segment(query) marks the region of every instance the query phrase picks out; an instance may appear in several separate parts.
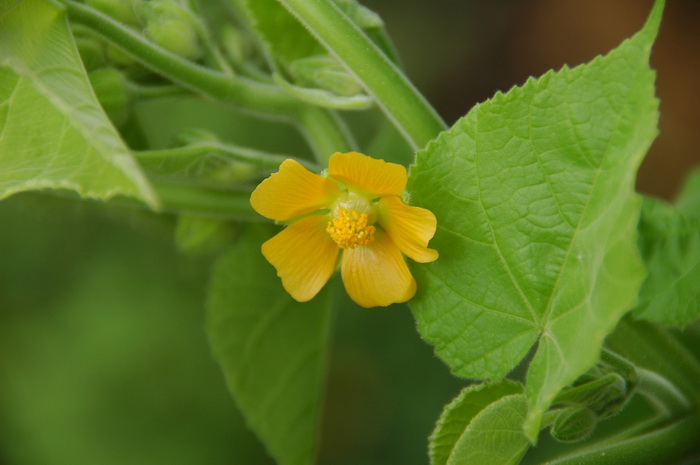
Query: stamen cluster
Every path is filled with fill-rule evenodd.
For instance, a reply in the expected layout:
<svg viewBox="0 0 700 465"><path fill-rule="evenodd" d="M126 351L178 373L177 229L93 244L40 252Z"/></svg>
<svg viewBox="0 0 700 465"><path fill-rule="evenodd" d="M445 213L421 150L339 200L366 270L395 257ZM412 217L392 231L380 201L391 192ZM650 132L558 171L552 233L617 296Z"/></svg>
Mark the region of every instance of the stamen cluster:
<svg viewBox="0 0 700 465"><path fill-rule="evenodd" d="M334 241L339 247L344 249L367 245L373 242L376 229L373 225L368 225L368 216L366 212L361 214L356 211L350 211L344 208L337 209L337 216L329 221L326 230Z"/></svg>

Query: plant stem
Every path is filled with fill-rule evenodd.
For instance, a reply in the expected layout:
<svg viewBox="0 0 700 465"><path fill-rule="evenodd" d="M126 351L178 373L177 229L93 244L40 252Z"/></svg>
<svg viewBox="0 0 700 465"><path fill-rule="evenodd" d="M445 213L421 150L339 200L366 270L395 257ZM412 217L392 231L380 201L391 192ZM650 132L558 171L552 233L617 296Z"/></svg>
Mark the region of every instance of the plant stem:
<svg viewBox="0 0 700 465"><path fill-rule="evenodd" d="M420 149L447 127L436 112L406 77L362 31L329 0L277 0L287 9L334 55L338 58L376 100L387 116L395 125L415 150Z"/></svg>
<svg viewBox="0 0 700 465"><path fill-rule="evenodd" d="M698 440L700 436L700 419L694 416L688 416L671 424L640 436L618 442L608 442L604 444L586 448L566 457L546 462L546 465L657 465L661 464L669 465L699 451L700 447Z"/></svg>
<svg viewBox="0 0 700 465"><path fill-rule="evenodd" d="M177 158L194 161L203 156L214 153L223 155L230 159L247 163L266 171L275 171L284 160L292 158L308 168L317 172L321 170L319 166L309 161L288 156L267 153L258 150L214 142L201 142L185 146L169 149L142 151L133 152L134 156L141 164L149 166L157 166L169 158Z"/></svg>
<svg viewBox="0 0 700 465"><path fill-rule="evenodd" d="M138 98L158 98L178 96L188 95L192 95L190 91L178 85L142 85L129 80L127 80L126 85L129 91Z"/></svg>
<svg viewBox="0 0 700 465"><path fill-rule="evenodd" d="M182 185L151 180L152 185L162 204L161 211L180 214L184 213L233 220L252 222L267 221L254 211L250 204L250 192L233 190L222 190L198 186Z"/></svg>
<svg viewBox="0 0 700 465"><path fill-rule="evenodd" d="M625 318L620 323L614 333L608 337L607 344L610 348L636 365L658 373L672 383L689 401L696 414L700 414L700 390L699 386L700 374L700 363L670 332L659 325Z"/></svg>
<svg viewBox="0 0 700 465"><path fill-rule="evenodd" d="M665 378L657 373L643 368L638 368L639 382L637 388L640 394L647 398L661 414L671 418L680 416L689 412L691 405L687 398L670 382Z"/></svg>
<svg viewBox="0 0 700 465"><path fill-rule="evenodd" d="M236 105L238 109L261 117L282 120L299 126L319 160L329 157L333 152L351 150L355 144L338 119L325 110L303 104L288 94L279 86L257 81L241 76L232 76L203 67L182 58L152 43L134 31L89 6L69 1L64 1L71 19L87 27L101 37L139 61L145 66L176 83L201 95Z"/></svg>
<svg viewBox="0 0 700 465"><path fill-rule="evenodd" d="M89 6L66 0L64 3L72 20L84 25L98 35L129 55L140 61L143 65L177 83L200 94L223 101L236 104L239 108L261 116L283 118L287 118L296 114L299 103L277 86L268 85L239 76L233 77L195 64L150 42L134 31Z"/></svg>
<svg viewBox="0 0 700 465"><path fill-rule="evenodd" d="M356 143L351 133L347 128L342 120L331 110L326 110L308 106L299 111L299 130L308 141L314 152L315 157L318 163L323 166L328 166L328 160L333 153L338 152L345 152L356 149Z"/></svg>

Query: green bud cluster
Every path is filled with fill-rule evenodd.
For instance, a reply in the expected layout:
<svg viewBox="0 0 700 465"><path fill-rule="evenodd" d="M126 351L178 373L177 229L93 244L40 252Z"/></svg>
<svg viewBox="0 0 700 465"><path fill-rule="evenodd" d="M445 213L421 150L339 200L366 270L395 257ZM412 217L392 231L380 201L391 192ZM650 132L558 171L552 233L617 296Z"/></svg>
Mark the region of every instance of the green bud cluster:
<svg viewBox="0 0 700 465"><path fill-rule="evenodd" d="M597 425L599 418L593 410L585 406L571 406L563 409L556 417L550 429L552 436L559 441L564 442L575 442L585 440L593 431Z"/></svg>
<svg viewBox="0 0 700 465"><path fill-rule="evenodd" d="M153 0L148 2L142 2L137 5L136 11L141 23L145 26L143 32L146 37L162 47L182 57L193 60L199 59L203 53L203 49L200 38L197 21L189 11L176 2L168 0Z"/></svg>
<svg viewBox="0 0 700 465"><path fill-rule="evenodd" d="M635 390L638 381L636 371L632 365L608 352L601 362L586 373L578 378L572 386L562 391L555 400L555 408L551 411L556 414L550 430L553 437L559 441L568 442L579 441L588 437L595 428L598 422L615 415L621 411L630 399Z"/></svg>

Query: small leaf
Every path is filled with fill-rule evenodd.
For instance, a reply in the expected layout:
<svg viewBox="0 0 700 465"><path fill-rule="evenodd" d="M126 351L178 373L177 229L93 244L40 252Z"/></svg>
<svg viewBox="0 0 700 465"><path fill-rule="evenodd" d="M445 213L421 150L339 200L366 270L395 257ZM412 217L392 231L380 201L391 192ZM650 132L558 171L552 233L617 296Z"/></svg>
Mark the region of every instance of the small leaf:
<svg viewBox="0 0 700 465"><path fill-rule="evenodd" d="M639 302L634 311L634 317L671 326L684 327L700 317L700 215L693 217L686 216L677 209L659 200L646 197L639 226L640 233L639 246L649 270L649 274L640 291Z"/></svg>
<svg viewBox="0 0 700 465"><path fill-rule="evenodd" d="M271 54L281 62L287 64L299 59L324 53L326 51L311 34L300 24L298 20L275 0L235 0L245 8L253 26L261 36Z"/></svg>
<svg viewBox="0 0 700 465"><path fill-rule="evenodd" d="M508 380L504 380L496 384L477 384L466 387L460 393L450 404L446 406L430 438L430 452L431 465L444 465L448 462L457 443L473 419L489 405L505 396L513 394L520 394L524 391L522 385Z"/></svg>
<svg viewBox="0 0 700 465"><path fill-rule="evenodd" d="M503 397L488 405L475 416L454 446L446 465L517 465L530 447L530 442L523 432L521 426L528 411L526 397L522 394L511 394Z"/></svg>
<svg viewBox="0 0 700 465"><path fill-rule="evenodd" d="M311 465L314 461L317 438L330 310L330 285L310 302L300 303L293 300L282 288L272 266L268 264L260 252L261 238L269 236L269 228L249 226L238 245L225 254L216 268L209 290L208 313L208 333L215 357L219 362L235 399L251 427L267 447L270 453L280 465Z"/></svg>
<svg viewBox="0 0 700 465"><path fill-rule="evenodd" d="M300 22L285 8L276 0L234 0L245 8L253 25L263 38L270 52L284 65L288 65L299 59L326 54L326 50ZM378 44L391 58L395 53L381 33L384 25L381 19L376 13L361 5L355 0L334 0L334 4L359 28L369 33L374 40L381 39Z"/></svg>
<svg viewBox="0 0 700 465"><path fill-rule="evenodd" d="M21 191L50 188L71 189L86 197L106 199L118 194L136 197L154 206L157 202L154 193L97 101L79 57L64 12L53 3L45 0L22 0L14 3L13 7L4 7L0 22L0 199Z"/></svg>
<svg viewBox="0 0 700 465"><path fill-rule="evenodd" d="M473 108L467 115L418 154L408 182L414 204L433 210L438 220L438 231L430 244L442 254L436 262L414 267L419 292L411 303L421 333L457 376L499 379L519 363L539 337L539 346L529 369L526 389L530 410L526 431L533 441L539 429L542 415L558 392L596 363L604 339L635 302L645 273L636 241L641 200L634 190L635 172L657 132L658 103L654 95L654 74L648 67L649 54L660 20L663 1L658 1L644 30L609 54L580 67L549 73Z"/></svg>

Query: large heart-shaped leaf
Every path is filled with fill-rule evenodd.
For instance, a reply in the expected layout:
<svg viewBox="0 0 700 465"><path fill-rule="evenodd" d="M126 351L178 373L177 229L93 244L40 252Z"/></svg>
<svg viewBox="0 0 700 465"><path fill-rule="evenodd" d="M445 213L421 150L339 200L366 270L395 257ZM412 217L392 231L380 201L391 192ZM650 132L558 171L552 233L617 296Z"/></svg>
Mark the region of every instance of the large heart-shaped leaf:
<svg viewBox="0 0 700 465"><path fill-rule="evenodd" d="M420 331L457 376L500 379L519 363L539 337L539 346L528 371L527 393L530 409L527 433L532 440L539 430L540 418L558 391L596 363L602 343L624 313L634 305L645 272L637 245L637 226L641 202L634 190L635 172L657 132L658 103L654 95L654 74L649 68L649 55L661 17L663 2L658 0L645 29L607 55L577 68L551 72L477 106L421 152L411 170L409 187L415 204L432 210L438 218L438 231L431 244L441 253L437 262L415 267L420 292L411 303Z"/></svg>

